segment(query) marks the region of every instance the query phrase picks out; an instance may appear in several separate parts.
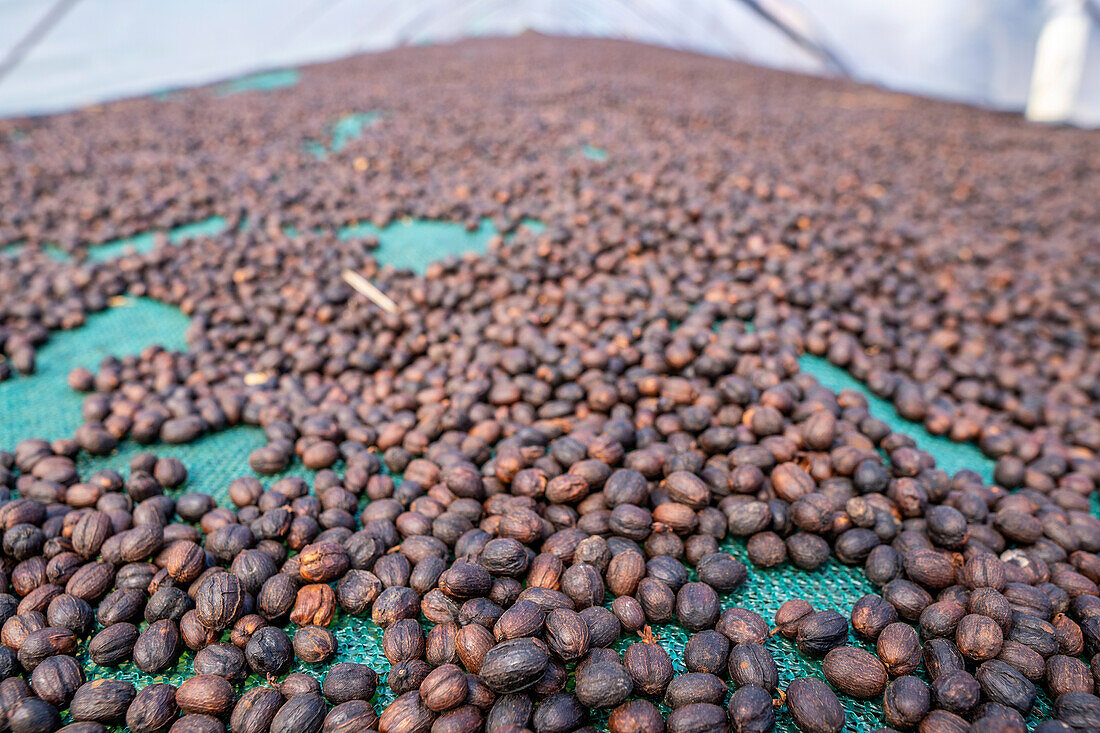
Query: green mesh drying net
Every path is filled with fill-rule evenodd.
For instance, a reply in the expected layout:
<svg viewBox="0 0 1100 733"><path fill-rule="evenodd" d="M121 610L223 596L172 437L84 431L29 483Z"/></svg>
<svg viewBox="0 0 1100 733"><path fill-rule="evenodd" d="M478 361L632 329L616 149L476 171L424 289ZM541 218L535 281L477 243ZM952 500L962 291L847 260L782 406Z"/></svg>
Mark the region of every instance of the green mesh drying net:
<svg viewBox="0 0 1100 733"><path fill-rule="evenodd" d="M57 438L71 435L80 422L81 397L67 388L66 375L77 366L93 368L105 357L134 354L152 343L174 350L184 350L187 318L173 307L144 299L131 298L105 312L89 316L87 324L77 330L55 333L39 353L37 374L0 383L0 447L9 448L25 437ZM749 567L749 580L735 592L723 597L723 607L738 606L755 611L770 622L781 603L795 597L807 599L819 610L833 609L847 616L857 599L876 590L859 568L844 566L832 560L815 572L805 572L788 565L771 569L754 568L747 560L744 541L730 539L723 547ZM82 476L104 467L127 473L130 458L147 450L182 459L190 474L184 490L208 493L224 506L230 505L225 492L232 479L249 473L247 456L266 441L259 428L237 427L185 445L139 446L129 442L107 457L80 457L79 466ZM453 223L408 221L380 229L366 225L343 230L342 236L378 236L382 244L375 254L381 263L423 271L429 262L468 251L483 252L495 230L487 223L473 233ZM970 467L989 481L993 463L972 446L953 443L899 417L893 406L869 393L857 380L819 357L804 356L801 367L833 390L856 389L867 395L871 413L898 431L909 434L949 472ZM331 626L340 646L336 659L328 665L296 665L291 672L307 672L321 679L332 665L343 661L369 664L383 679L390 666L381 651L382 630L368 619L339 614ZM119 668L103 668L88 660L85 643L78 652L88 679L104 677L132 681L138 688L154 682L180 683L191 675L193 654L185 651L175 668L158 675L145 675L130 663ZM779 668L781 684L801 676L822 677L820 660L802 658L791 642L777 635L766 642ZM884 725L880 700L860 701L841 696L847 715L847 731L867 731ZM670 653L677 673L683 672L682 654L689 632L676 624L666 624L653 629L658 640ZM1028 721L1030 728L1050 715L1050 700L1042 693ZM219 231L224 222L210 220L194 226L187 236ZM382 682L374 702L379 711L394 698ZM784 710L777 717L778 731L797 731ZM297 475L312 481L313 473L296 464L280 476ZM240 690L267 683L260 677L251 676ZM620 652L638 638L622 638L615 645ZM595 716L595 723L603 729L607 712ZM540 222L526 222L530 230L541 230ZM851 644L869 649L862 641L852 637ZM184 236L172 231L170 240Z"/></svg>
<svg viewBox="0 0 1100 733"><path fill-rule="evenodd" d="M297 69L282 69L257 73L232 80L218 86L215 92L220 96L228 96L241 93L255 91L272 91L292 87L300 81L301 75Z"/></svg>
<svg viewBox="0 0 1100 733"><path fill-rule="evenodd" d="M319 159L325 159L329 152L340 152L353 140L361 135L365 129L373 126L381 117L379 112L368 112L366 113L350 113L340 117L331 125L329 131L331 139L327 147L324 142L311 139L304 141L302 149Z"/></svg>

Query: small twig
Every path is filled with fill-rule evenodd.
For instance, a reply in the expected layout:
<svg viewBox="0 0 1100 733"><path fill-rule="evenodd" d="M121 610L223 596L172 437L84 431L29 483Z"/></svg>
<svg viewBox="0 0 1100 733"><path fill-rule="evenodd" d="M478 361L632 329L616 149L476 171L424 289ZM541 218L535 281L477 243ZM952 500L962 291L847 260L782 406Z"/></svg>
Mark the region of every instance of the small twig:
<svg viewBox="0 0 1100 733"><path fill-rule="evenodd" d="M256 386L264 384L271 380L271 375L265 372L250 372L244 376L243 380L246 386Z"/></svg>
<svg viewBox="0 0 1100 733"><path fill-rule="evenodd" d="M386 312L392 314L397 313L398 307L396 303L359 273L349 269L345 269L342 274L343 278L351 287L377 305Z"/></svg>

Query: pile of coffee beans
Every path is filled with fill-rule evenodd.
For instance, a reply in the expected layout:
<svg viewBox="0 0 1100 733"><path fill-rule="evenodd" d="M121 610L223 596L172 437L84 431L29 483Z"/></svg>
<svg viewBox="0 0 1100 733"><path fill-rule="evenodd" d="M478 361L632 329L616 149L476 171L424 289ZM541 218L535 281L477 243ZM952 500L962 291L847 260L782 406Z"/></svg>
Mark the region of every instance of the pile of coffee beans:
<svg viewBox="0 0 1100 733"><path fill-rule="evenodd" d="M299 89L219 99L206 90L0 126L25 133L0 148L0 241L26 244L0 263L0 346L15 370L33 372L36 346L125 293L177 305L192 318L187 353L150 349L69 374L86 421L70 439L23 441L1 454L0 710L13 733L71 730L312 732L377 728L382 733L567 733L605 722L609 732L767 731L784 715L802 732L836 733L848 720L842 698L881 700L885 724L898 732L1021 731L1042 690L1055 715L1040 731L1100 730L1100 520L1090 511L1100 473L1100 215L1088 196L1100 176L1095 133L1030 128L1017 119L631 45L528 37L386 53L309 70ZM123 443L183 443L238 425L260 426L267 436L222 505L189 490L182 462L140 454L127 472L77 470L81 454L109 455ZM378 265L371 242L337 236L341 226L368 220L381 226L408 216L498 226L489 254L434 262L423 276ZM751 566L818 571L831 561L859 567L879 590L843 614L792 596L771 619L736 604L751 570L727 551L743 541ZM826 355L932 432L975 443L998 462L992 485L971 470L947 474L912 439L872 416L863 394L830 391L798 369L802 353ZM226 217L227 232L103 263L83 259L97 241L214 216ZM331 626L342 616L368 617L380 627L388 672L347 661L316 677L288 672L296 663L329 665L341 652ZM301 148L350 104L386 111L381 124L322 161ZM178 686L86 678L76 657L156 675L174 667L184 649L194 653L192 677ZM769 647L779 635L821 667L821 678L782 679ZM359 271L399 304L389 315L343 282L344 269ZM667 623L690 631L680 676L660 637ZM298 460L317 475L261 483ZM606 162L576 154L589 142L609 148ZM382 710L370 705L380 683L396 698ZM77 255L71 263L49 260L46 243ZM540 234L518 226L532 217L548 225Z"/></svg>

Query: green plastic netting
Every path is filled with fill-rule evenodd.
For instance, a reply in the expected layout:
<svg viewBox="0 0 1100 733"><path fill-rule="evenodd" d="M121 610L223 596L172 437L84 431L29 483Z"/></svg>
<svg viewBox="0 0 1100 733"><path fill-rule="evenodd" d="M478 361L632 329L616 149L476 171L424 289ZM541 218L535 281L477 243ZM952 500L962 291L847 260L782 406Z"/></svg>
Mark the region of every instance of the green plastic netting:
<svg viewBox="0 0 1100 733"><path fill-rule="evenodd" d="M301 72L294 68L263 71L229 80L213 86L214 95L222 97L230 96L247 92L256 92L273 91L295 86L301 81ZM183 90L172 88L150 95L152 99L163 102L177 99Z"/></svg>
<svg viewBox="0 0 1100 733"><path fill-rule="evenodd" d="M301 79L300 72L296 69L280 69L257 73L231 80L217 87L216 93L221 96L227 96L252 91L271 91L295 86Z"/></svg>
<svg viewBox="0 0 1100 733"><path fill-rule="evenodd" d="M56 333L39 353L37 374L0 383L0 447L8 449L27 437L57 438L71 435L80 422L81 396L69 390L65 378L71 369L82 366L94 369L104 357L134 354L152 343L174 350L184 350L187 318L173 307L144 299L129 298L126 303L90 317L81 329ZM723 598L723 607L738 606L754 610L770 622L779 606L790 598L803 597L819 609L834 609L847 616L856 599L876 591L859 570L832 561L810 574L788 566L771 569L755 568L748 562L743 541L728 541L724 547L750 567L749 579L741 589ZM227 506L226 488L232 479L248 473L247 456L265 442L261 429L239 426L183 446L161 445L148 447L127 443L111 456L96 458L84 456L78 462L82 475L106 467L126 473L132 456L147 450L182 459L191 474L184 490L205 492ZM422 270L429 262L467 251L483 252L495 230L488 221L473 233L454 223L405 221L380 229L367 225L343 230L343 236L378 236L382 244L375 253L380 263ZM992 462L971 445L953 443L899 417L892 405L874 396L846 372L817 357L804 356L801 367L833 390L856 389L867 395L871 413L898 431L909 434L949 472L969 467L990 481ZM330 665L298 665L292 669L322 677L332 663L350 661L368 664L383 677L390 666L381 651L382 630L368 619L339 615L331 626L339 642L339 655ZM131 664L118 668L102 668L88 661L84 644L79 655L89 679L102 677L129 680L139 687L156 682L180 683L191 675L192 653L184 653L174 668L160 675L144 675ZM803 659L791 643L777 635L768 642L784 683L801 675L822 677L820 660ZM859 701L840 696L848 715L846 731L865 731L884 725L880 701ZM660 643L671 653L677 673L683 672L682 652L689 633L681 627L669 623L654 629ZM169 233L171 241L220 231L225 222L210 220ZM121 253L126 246L152 246L152 236L142 235L97 252L97 259ZM1050 716L1050 702L1042 692L1028 726ZM374 702L380 712L393 697L382 683ZM777 719L777 731L796 731L785 711ZM312 479L313 473L296 464L284 474ZM624 637L616 645L620 651L637 639ZM266 683L255 675L241 689ZM533 231L542 227L538 222L526 222ZM594 721L600 725L607 719L604 713ZM868 648L853 636L851 643Z"/></svg>
<svg viewBox="0 0 1100 733"><path fill-rule="evenodd" d="M318 159L325 159L329 152L339 152L345 148L349 142L360 136L364 130L374 125L380 118L380 112L368 112L366 113L350 113L341 117L332 124L329 129L331 140L326 147L324 142L312 139L306 140L302 148Z"/></svg>

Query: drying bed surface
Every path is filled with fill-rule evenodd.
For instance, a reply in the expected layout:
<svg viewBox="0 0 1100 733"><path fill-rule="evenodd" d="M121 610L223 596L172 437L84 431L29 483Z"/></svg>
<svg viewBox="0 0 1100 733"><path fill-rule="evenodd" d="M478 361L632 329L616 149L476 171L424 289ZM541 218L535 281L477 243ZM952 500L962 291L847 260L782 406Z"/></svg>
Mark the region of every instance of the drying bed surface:
<svg viewBox="0 0 1100 733"><path fill-rule="evenodd" d="M897 516L872 526L906 556L921 549L896 538L902 526L939 548L930 562L981 565L998 540L1019 549L1001 557L1014 582L1050 592L1052 608L1070 610L1069 597L1094 596L1095 483L1100 477L1100 390L1097 203L1078 192L1096 186L1096 134L1029 127L1017 118L627 44L527 37L387 53L40 119L1 121L0 330L4 337L3 449L27 437L76 438L75 443L23 444L24 475L40 450L69 456L82 479L107 466L122 472L147 448L188 465L187 485L227 507L230 481L255 469L277 480L302 477L329 491L332 469L399 478L415 457L454 467L454 432L471 432L461 451L497 492L515 477L505 460L577 481L567 456L622 466L619 450L657 442L678 455L649 477L647 516L673 517L667 479L679 507L725 514L721 547L747 566L746 579L720 605L752 609L771 623L783 602L798 598L847 617L857 600L883 591L896 607L913 610L846 554L873 511L851 488L882 498ZM639 531L601 518L600 479L580 493L538 506L559 540L540 538L569 562L578 525L624 539ZM384 675L383 630L367 618L340 612L330 623L339 652L324 664L292 667L319 676L339 661L365 662ZM929 674L887 688L888 705L839 696L850 730L910 725ZM997 684L1010 671L972 664L984 696L1029 714L1030 725L1056 712L1078 724L1098 712L1092 697L1052 703ZM758 488L776 516L743 535L744 514L759 507L735 470L762 457L732 446L766 445L783 470ZM779 633L765 643L781 682L824 675L820 660ZM427 520L463 481L448 478L432 496L390 486L412 511L401 532L450 534ZM849 564L831 558L806 571L784 561L796 529L835 541ZM179 685L192 674L190 652L156 673L88 666L89 675ZM693 530L658 521L636 538L653 557L679 552ZM893 472L882 494L841 465L864 445ZM679 623L659 623L640 636L665 648L678 675L689 634ZM812 728L802 704L821 691L803 685L777 714L779 729ZM387 316L343 280L348 269L364 274L399 305ZM703 504L679 495L687 472L719 482ZM960 543L937 532L948 509L965 518L972 537ZM938 591L945 586L913 560L904 575ZM939 593L944 604L966 601L970 591L957 583ZM467 706L436 721L466 725L480 714ZM811 481L810 498L779 483L793 474ZM480 526L497 533L504 513L478 510ZM571 697L547 704L570 730ZM972 642L950 627L972 663L986 659ZM1093 643L1088 610L1075 600L1073 615ZM400 702L381 726L396 731L398 712L423 713ZM380 713L395 695L386 679L374 700ZM851 630L833 641L875 650ZM358 514L370 504L348 477ZM648 620L666 620L643 592ZM672 583L658 562L649 580ZM558 639L555 662L573 660ZM627 660L632 635L614 644ZM1040 687L1062 686L1048 669ZM669 728L693 727L685 712ZM1035 557L1052 572L1034 576Z"/></svg>

